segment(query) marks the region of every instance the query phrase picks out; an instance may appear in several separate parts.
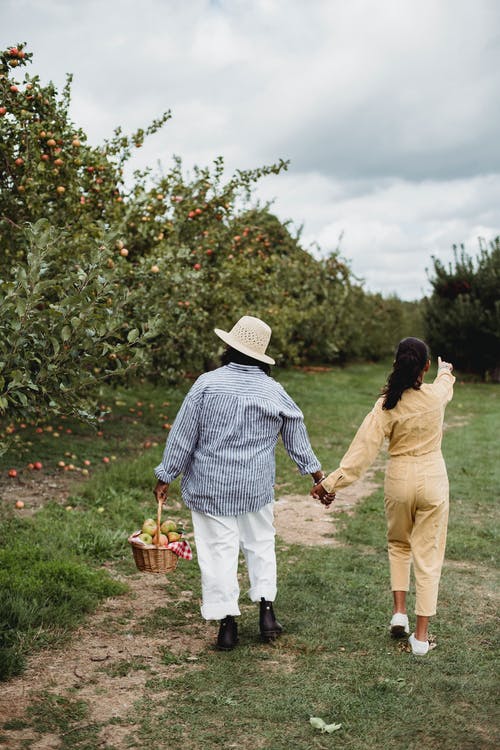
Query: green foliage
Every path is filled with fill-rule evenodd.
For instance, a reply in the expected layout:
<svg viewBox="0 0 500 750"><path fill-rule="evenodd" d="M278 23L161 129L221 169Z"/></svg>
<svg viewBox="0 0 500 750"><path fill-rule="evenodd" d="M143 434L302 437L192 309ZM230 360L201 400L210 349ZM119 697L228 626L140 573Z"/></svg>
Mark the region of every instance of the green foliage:
<svg viewBox="0 0 500 750"><path fill-rule="evenodd" d="M92 248L83 262L61 259L61 246L68 242L68 237L53 230L46 220L41 220L23 232L27 248L25 262L18 263L10 279L0 280L0 414L9 417L13 412L18 419L44 419L47 414L68 414L90 419L97 408L97 393L100 382L135 364L134 357L140 359L140 345L156 331L145 319L140 329L131 328L124 313L130 292L105 268L105 249L98 246Z"/></svg>
<svg viewBox="0 0 500 750"><path fill-rule="evenodd" d="M462 372L479 374L484 380L488 375L497 381L500 376L500 237L488 245L480 241L478 254L475 259L468 255L463 247L454 249L454 262L445 267L438 259L434 259L434 275L431 279L433 295L425 301L425 321L427 341L435 353L452 362Z"/></svg>
<svg viewBox="0 0 500 750"><path fill-rule="evenodd" d="M393 355L398 342L406 336L422 337L422 312L421 303L400 301L396 296L385 298L380 294L368 293L358 285L352 285L340 322L340 334L344 339L339 343L342 362L357 359L377 361Z"/></svg>

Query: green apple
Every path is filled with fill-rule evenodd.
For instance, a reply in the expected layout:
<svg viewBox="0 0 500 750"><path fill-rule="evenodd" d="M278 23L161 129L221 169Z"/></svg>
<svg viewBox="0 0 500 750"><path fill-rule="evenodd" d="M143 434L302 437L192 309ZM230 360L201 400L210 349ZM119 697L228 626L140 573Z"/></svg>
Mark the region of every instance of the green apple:
<svg viewBox="0 0 500 750"><path fill-rule="evenodd" d="M148 533L141 533L138 537L139 540L146 544L152 544L152 536Z"/></svg>
<svg viewBox="0 0 500 750"><path fill-rule="evenodd" d="M169 544L171 542L172 542L180 540L181 536L180 534L174 531L170 531L167 535Z"/></svg>
<svg viewBox="0 0 500 750"><path fill-rule="evenodd" d="M173 520L169 519L169 520L164 521L161 525L160 529L163 534L168 534L169 532L173 532L177 531L177 525Z"/></svg>
<svg viewBox="0 0 500 750"><path fill-rule="evenodd" d="M156 532L156 527L157 527L156 523L153 519L149 518L144 521L144 522L142 526L142 533L144 533L149 534L152 538Z"/></svg>

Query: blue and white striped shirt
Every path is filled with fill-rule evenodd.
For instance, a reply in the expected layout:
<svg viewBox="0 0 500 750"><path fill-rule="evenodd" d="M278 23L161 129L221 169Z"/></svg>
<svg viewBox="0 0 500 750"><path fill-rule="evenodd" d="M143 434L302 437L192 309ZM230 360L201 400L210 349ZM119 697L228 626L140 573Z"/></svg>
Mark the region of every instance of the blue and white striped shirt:
<svg viewBox="0 0 500 750"><path fill-rule="evenodd" d="M169 483L182 473L182 494L185 504L196 511L218 515L236 515L256 511L274 499L275 465L275 450L280 434L286 451L298 467L301 474L314 473L322 468L311 447L301 411L282 386L258 367L231 363L200 376L189 391L178 413L168 437L161 464L154 469L158 479Z"/></svg>

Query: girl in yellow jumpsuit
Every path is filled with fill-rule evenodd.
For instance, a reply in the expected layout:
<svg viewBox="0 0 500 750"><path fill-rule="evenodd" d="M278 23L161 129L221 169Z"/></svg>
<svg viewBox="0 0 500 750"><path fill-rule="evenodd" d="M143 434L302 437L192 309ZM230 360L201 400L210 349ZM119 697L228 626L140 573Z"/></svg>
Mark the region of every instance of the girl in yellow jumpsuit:
<svg viewBox="0 0 500 750"><path fill-rule="evenodd" d="M384 488L389 560L394 606L390 627L392 635L400 637L410 634L406 609L406 594L409 589L410 564L413 559L416 591L416 628L409 638L414 655L426 655L429 649L428 634L429 617L435 614L446 540L449 500L448 476L441 451L441 442L445 407L452 397L454 380L452 364L438 360L438 372L433 384L423 384L424 377L430 366L427 344L417 338L406 338L399 343L392 371L383 390L372 411L365 417L339 467L313 488L311 495L328 505L334 500L336 490L347 486L360 477L373 462L386 437L390 456L386 471Z"/></svg>

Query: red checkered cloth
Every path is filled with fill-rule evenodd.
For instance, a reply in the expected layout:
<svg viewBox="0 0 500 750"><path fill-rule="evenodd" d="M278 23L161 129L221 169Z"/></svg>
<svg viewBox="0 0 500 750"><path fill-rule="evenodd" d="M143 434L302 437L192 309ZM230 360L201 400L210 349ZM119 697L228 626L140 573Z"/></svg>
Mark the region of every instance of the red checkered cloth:
<svg viewBox="0 0 500 750"><path fill-rule="evenodd" d="M166 548L170 550L183 559L188 560L192 560L192 551L189 543L187 540L181 539L182 540L175 541L168 544Z"/></svg>

